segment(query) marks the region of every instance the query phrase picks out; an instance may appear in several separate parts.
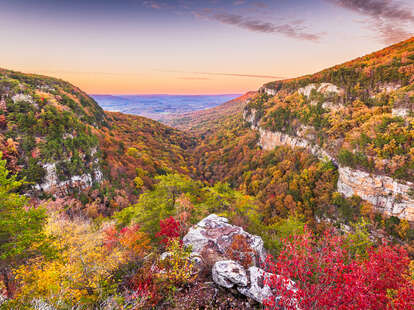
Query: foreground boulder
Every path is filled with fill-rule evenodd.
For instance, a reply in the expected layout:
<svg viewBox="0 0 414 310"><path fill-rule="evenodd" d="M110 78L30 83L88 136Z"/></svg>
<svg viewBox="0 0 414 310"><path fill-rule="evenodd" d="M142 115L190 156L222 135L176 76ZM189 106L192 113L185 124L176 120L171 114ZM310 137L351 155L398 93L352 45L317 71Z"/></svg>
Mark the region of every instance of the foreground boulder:
<svg viewBox="0 0 414 310"><path fill-rule="evenodd" d="M210 272L214 282L219 286L229 289L237 289L238 292L262 304L266 300L272 298L276 301L281 298L277 296L277 292L269 286L268 281L271 277L280 277L267 272L260 268L261 264L265 261L266 253L261 237L247 233L240 227L229 224L226 218L211 214L190 229L188 233L183 239L184 245L192 247L192 258L197 257L197 263L200 269L206 271ZM297 290L293 281L286 280L287 289L294 292Z"/></svg>
<svg viewBox="0 0 414 310"><path fill-rule="evenodd" d="M253 266L248 269L249 277L249 286L242 286L238 287L238 291L242 294L257 301L257 302L262 303L266 300L274 296L271 287L266 283L273 274L268 273L261 269Z"/></svg>
<svg viewBox="0 0 414 310"><path fill-rule="evenodd" d="M212 269L212 276L215 283L219 285L227 288L231 288L235 285L243 286L243 287L247 286L248 282L246 272L243 266L236 262L231 260L224 261L220 261L215 263Z"/></svg>
<svg viewBox="0 0 414 310"><path fill-rule="evenodd" d="M232 248L243 242L248 246L249 251L245 251L246 255L250 255L253 265L259 266L261 262L264 262L266 255L262 238L258 236L247 233L241 227L232 225L228 223L228 219L211 214L192 227L183 239L184 246L191 246L194 254L201 255L206 252L215 253L217 258L216 261L221 260L227 255Z"/></svg>

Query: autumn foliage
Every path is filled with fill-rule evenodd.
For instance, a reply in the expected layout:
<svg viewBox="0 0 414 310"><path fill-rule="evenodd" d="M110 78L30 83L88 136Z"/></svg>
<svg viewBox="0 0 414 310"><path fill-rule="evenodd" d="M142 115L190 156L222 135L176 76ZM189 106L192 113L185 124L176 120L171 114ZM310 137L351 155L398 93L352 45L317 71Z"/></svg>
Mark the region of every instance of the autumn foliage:
<svg viewBox="0 0 414 310"><path fill-rule="evenodd" d="M117 247L122 249L126 256L127 254L130 259L142 258L150 249L149 243L150 243L149 239L144 232L139 231L139 225L135 224L127 227L125 227L118 231L114 226L110 226L104 230L105 235L104 240L104 246L110 251Z"/></svg>
<svg viewBox="0 0 414 310"><path fill-rule="evenodd" d="M160 220L160 230L156 235L156 237L161 238L160 242L166 246L174 239L180 237L180 225L172 216L163 220Z"/></svg>
<svg viewBox="0 0 414 310"><path fill-rule="evenodd" d="M266 301L267 309L276 309L280 306L290 309L294 309L298 306L302 309L412 309L414 305L414 297L412 293L414 288L414 282L409 276L409 265L410 261L405 250L399 246L393 246L385 243L377 247L370 247L366 258L354 256L347 246L343 237L336 235L329 231L325 231L322 236L315 236L307 228L304 234L292 236L285 240L285 247L276 260L268 256L267 267L270 272L281 276L273 276L266 280L268 284L277 290L281 297L278 302L272 298ZM296 289L290 289L287 285L287 279L291 279L296 282Z"/></svg>

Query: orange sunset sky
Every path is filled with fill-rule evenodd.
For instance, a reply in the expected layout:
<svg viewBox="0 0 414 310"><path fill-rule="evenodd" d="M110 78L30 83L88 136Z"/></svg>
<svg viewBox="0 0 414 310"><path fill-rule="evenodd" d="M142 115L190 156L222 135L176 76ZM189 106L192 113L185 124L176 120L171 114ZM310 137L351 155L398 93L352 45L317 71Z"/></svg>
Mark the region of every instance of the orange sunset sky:
<svg viewBox="0 0 414 310"><path fill-rule="evenodd" d="M348 0L233 0L229 1L221 0L189 1L184 0L146 1L134 0L102 1L94 0L86 1L18 0L10 1L0 0L0 42L1 67L19 71L55 76L69 81L92 94L207 94L240 93L256 89L266 82L311 73L368 53L412 36L414 29L413 1L403 1L375 0L366 1Z"/></svg>

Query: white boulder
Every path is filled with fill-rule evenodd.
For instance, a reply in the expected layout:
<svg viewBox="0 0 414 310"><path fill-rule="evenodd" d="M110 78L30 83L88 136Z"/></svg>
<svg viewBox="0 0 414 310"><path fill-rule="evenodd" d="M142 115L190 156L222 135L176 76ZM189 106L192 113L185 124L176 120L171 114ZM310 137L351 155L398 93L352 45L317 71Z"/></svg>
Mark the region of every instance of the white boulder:
<svg viewBox="0 0 414 310"><path fill-rule="evenodd" d="M248 269L250 278L249 286L242 287L238 287L238 291L242 294L257 301L257 302L262 303L267 299L272 297L273 293L271 288L266 282L273 274L265 272L265 271L259 268L253 266Z"/></svg>
<svg viewBox="0 0 414 310"><path fill-rule="evenodd" d="M228 288L232 288L234 285L239 286L243 286L243 287L247 286L248 282L247 275L245 269L238 263L234 261L230 260L224 261L219 261L215 263L212 269L212 273L213 281L217 284L224 287Z"/></svg>
<svg viewBox="0 0 414 310"><path fill-rule="evenodd" d="M234 238L241 235L246 241L252 252L255 257L251 260L254 265L258 265L265 260L266 255L262 238L258 236L250 234L245 231L241 227L232 225L228 223L228 219L211 214L192 227L183 239L184 246L192 246L192 253L201 254L206 249L213 248L223 255L225 255L235 239Z"/></svg>

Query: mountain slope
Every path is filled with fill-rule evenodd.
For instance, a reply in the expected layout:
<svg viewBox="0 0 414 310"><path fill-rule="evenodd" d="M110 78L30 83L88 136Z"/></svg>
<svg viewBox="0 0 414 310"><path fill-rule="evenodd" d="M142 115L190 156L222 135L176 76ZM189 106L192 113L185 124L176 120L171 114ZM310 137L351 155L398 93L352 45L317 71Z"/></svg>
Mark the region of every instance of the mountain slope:
<svg viewBox="0 0 414 310"><path fill-rule="evenodd" d="M265 149L270 150L279 145L287 145L306 148L317 157L330 159L339 166L338 191L347 196L358 195L372 204L383 213L414 221L414 127L413 109L414 101L414 38L405 41L380 51L334 67L315 74L294 79L269 83L263 86L258 97L250 102L244 113L245 118L259 134L259 145Z"/></svg>
<svg viewBox="0 0 414 310"><path fill-rule="evenodd" d="M206 134L195 151L195 166L200 177L212 183L223 179L249 194L256 196L267 206L266 220L273 221L279 217L302 209L309 219L326 215L347 221L358 218L363 213L377 213L398 223L402 221L414 221L413 181L414 171L414 131L413 127L414 79L414 38L383 50L308 76L265 84L254 97L245 102L244 115L222 116L219 126L213 131L201 127ZM322 163L332 161L332 166L318 165L318 157Z"/></svg>
<svg viewBox="0 0 414 310"><path fill-rule="evenodd" d="M157 122L140 116L123 114L116 112L104 112L110 127L102 129L99 133L100 146L103 156L103 162L105 174L113 184L119 183L123 189L128 189L132 192L135 186L133 180L137 177L143 180L142 186L149 188L153 185L155 176L162 174L172 173L177 172L185 174L189 174L193 172L191 167L192 159L192 149L198 140L190 135L169 127Z"/></svg>
<svg viewBox="0 0 414 310"><path fill-rule="evenodd" d="M35 184L34 188L50 192L65 192L67 188L76 187L82 185L90 185L103 177L99 167L98 140L93 132L108 125L102 109L85 93L68 83L57 79L41 76L21 73L0 69L0 114L1 126L0 133L3 156L9 160L9 165L11 169Z"/></svg>
<svg viewBox="0 0 414 310"><path fill-rule="evenodd" d="M248 99L253 98L256 94L256 92L249 92L244 95L229 101L216 107L198 111L183 114L171 115L160 121L166 124L182 130L191 132L198 135L204 135L210 132L214 132L221 126L222 121L229 117L234 117L242 112L245 105Z"/></svg>
<svg viewBox="0 0 414 310"><path fill-rule="evenodd" d="M32 183L26 186L36 196L43 193L61 197L94 186L99 186L105 180L113 182L112 186L122 188L130 194L136 191L134 181L137 176L141 178L139 182L143 188L153 185L152 176L175 171L190 174L191 153L187 150L196 142L192 137L154 121L141 117L106 112L91 98L75 86L58 79L0 69L0 150L7 161L10 170Z"/></svg>

